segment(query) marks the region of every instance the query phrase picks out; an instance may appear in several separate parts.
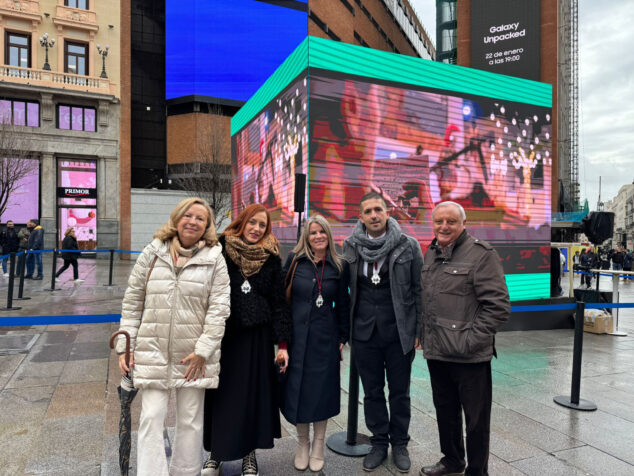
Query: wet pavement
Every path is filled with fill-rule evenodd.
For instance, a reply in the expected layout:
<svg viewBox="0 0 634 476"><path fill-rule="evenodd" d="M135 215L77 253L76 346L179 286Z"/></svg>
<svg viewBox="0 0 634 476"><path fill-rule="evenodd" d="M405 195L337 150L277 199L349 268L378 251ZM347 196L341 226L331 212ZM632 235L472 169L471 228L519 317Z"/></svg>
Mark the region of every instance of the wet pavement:
<svg viewBox="0 0 634 476"><path fill-rule="evenodd" d="M108 280L108 260L80 260L80 276L87 281L78 285L72 282L70 269L56 292L46 291L50 284L50 261L45 260L45 281L26 281L25 294L33 299L13 303L23 309L0 313L0 475L118 475L118 431L119 403L116 388L120 379L116 356L108 349L108 337L118 327L115 323L2 327L2 317L74 314L117 314L132 262L116 262L113 287L104 286ZM493 363L493 396L490 475L634 475L634 309L620 311L620 329L630 334L622 337L584 333L581 397L596 403L599 409L594 412L577 412L553 403L553 396L570 394L573 334L571 329L499 333L496 340L499 356ZM440 457L435 414L426 364L419 352L414 362L412 377L412 414L409 449L412 461L411 474L417 474L421 466L436 462ZM294 475L293 458L296 441L294 427L283 420L284 434L273 449L257 452L261 475ZM362 475L361 459L343 457L327 450L323 475ZM347 423L349 355L346 351L342 372L342 412L328 424L328 434L344 431ZM634 280L621 284L621 302L634 302ZM240 474L240 461L225 464L222 474L229 476ZM373 474L382 475L399 474L389 460ZM166 420L168 428L167 447L173 439L173 404ZM133 428L136 432L141 397L132 404ZM4 277L0 283L0 300L5 300L7 281ZM359 429L367 435L361 400ZM611 280L602 277L601 290L612 290ZM136 460L133 433L132 468Z"/></svg>

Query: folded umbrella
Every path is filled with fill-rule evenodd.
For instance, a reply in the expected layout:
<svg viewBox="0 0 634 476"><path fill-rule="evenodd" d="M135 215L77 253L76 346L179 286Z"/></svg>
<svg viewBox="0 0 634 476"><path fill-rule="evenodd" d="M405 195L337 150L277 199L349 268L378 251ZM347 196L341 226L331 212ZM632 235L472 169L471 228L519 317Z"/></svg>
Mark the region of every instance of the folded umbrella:
<svg viewBox="0 0 634 476"><path fill-rule="evenodd" d="M133 381L130 373L126 373L122 378L118 390L121 406L121 414L119 424L119 439L120 443L119 450L119 465L122 476L128 476L131 445L131 417L130 406L139 389L134 388ZM124 335L126 340L125 360L128 367L130 363L130 336L128 332L121 330L112 334L110 341L110 347L114 349L115 342L115 338L120 334Z"/></svg>

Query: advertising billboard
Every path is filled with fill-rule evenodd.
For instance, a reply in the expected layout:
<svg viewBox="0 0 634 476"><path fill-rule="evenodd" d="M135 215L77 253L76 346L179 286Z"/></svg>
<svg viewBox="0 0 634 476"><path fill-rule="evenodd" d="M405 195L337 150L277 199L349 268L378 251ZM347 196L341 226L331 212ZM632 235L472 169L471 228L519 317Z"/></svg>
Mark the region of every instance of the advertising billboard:
<svg viewBox="0 0 634 476"><path fill-rule="evenodd" d="M232 207L235 216L248 205L254 203L263 203L271 214L276 236L282 241L295 239L297 227L297 216L294 212L295 173L308 173L308 130L308 76L304 74L291 83L286 89L279 94L244 128L232 137L233 170Z"/></svg>
<svg viewBox="0 0 634 476"><path fill-rule="evenodd" d="M27 173L23 177L19 179L13 190L8 198L7 205L4 212L0 218L0 223L6 223L9 219L18 224L24 224L31 219L39 219L39 161L30 159L13 159L3 158L5 171L15 169L7 162L12 161L25 161L26 166L24 168Z"/></svg>
<svg viewBox="0 0 634 476"><path fill-rule="evenodd" d="M196 94L234 100L246 101L266 80L293 50L306 38L308 29L307 0L296 0L281 2L269 2L254 0L166 0L166 99Z"/></svg>
<svg viewBox="0 0 634 476"><path fill-rule="evenodd" d="M89 250L96 249L97 243L97 165L95 160L70 160L60 159L58 163L58 232L60 243L63 239L67 227L74 227L79 248L83 250Z"/></svg>
<svg viewBox="0 0 634 476"><path fill-rule="evenodd" d="M540 0L471 0L471 67L502 74L535 80L540 80L540 33L541 11Z"/></svg>

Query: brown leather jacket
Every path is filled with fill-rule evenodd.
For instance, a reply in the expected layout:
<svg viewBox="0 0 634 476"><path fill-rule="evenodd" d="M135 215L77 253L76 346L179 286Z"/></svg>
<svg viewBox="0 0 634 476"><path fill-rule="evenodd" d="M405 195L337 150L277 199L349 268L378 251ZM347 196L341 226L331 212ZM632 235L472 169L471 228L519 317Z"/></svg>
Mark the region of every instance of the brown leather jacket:
<svg viewBox="0 0 634 476"><path fill-rule="evenodd" d="M509 296L499 256L491 245L468 234L465 230L452 245L443 252L434 240L426 252L421 277L423 302L422 325L422 336L424 358L429 359L463 363L472 363L490 361L495 353L494 338L497 329L509 318L510 312Z"/></svg>

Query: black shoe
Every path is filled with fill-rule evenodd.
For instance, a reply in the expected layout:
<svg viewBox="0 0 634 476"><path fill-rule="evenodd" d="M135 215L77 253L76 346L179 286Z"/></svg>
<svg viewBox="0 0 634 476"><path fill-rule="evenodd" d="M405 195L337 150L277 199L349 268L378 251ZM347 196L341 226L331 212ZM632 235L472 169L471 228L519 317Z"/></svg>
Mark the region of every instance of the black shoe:
<svg viewBox="0 0 634 476"><path fill-rule="evenodd" d="M33 279L33 276L31 275L26 275L25 274L24 279Z"/></svg>
<svg viewBox="0 0 634 476"><path fill-rule="evenodd" d="M214 460L210 454L208 458L204 464L201 472L201 476L219 476L221 471L222 463L221 461Z"/></svg>
<svg viewBox="0 0 634 476"><path fill-rule="evenodd" d="M410 471L411 463L407 448L404 444L403 446L392 446L392 455L394 463L396 467L399 472L406 473Z"/></svg>
<svg viewBox="0 0 634 476"><path fill-rule="evenodd" d="M363 470L367 472L371 472L378 468L385 460L387 457L387 447L376 446L372 446L370 453L365 456L363 462Z"/></svg>
<svg viewBox="0 0 634 476"><path fill-rule="evenodd" d="M446 467L442 462L438 462L435 465L422 467L418 476L462 476L464 473L464 469L457 470L459 469L452 470Z"/></svg>
<svg viewBox="0 0 634 476"><path fill-rule="evenodd" d="M41 280L44 278L41 275L39 276L34 277L31 279L36 280Z"/></svg>
<svg viewBox="0 0 634 476"><path fill-rule="evenodd" d="M255 451L253 451L243 458L242 463L242 469L241 476L259 476L258 467L256 458Z"/></svg>

